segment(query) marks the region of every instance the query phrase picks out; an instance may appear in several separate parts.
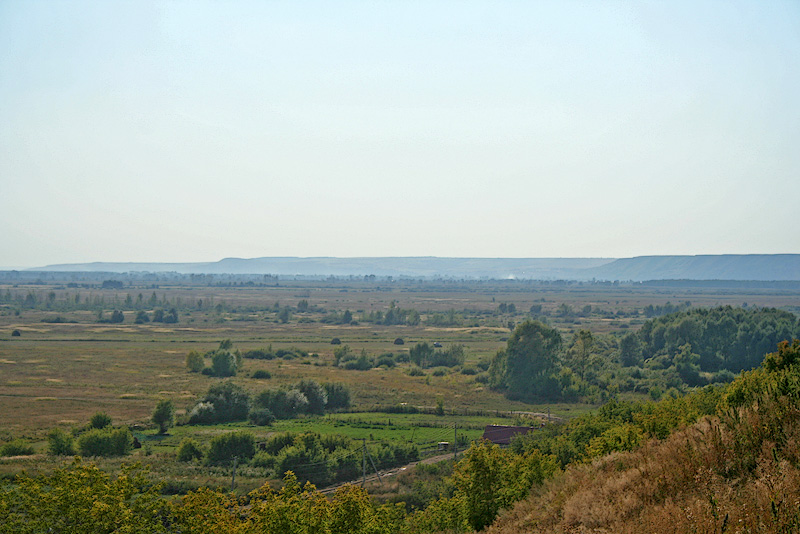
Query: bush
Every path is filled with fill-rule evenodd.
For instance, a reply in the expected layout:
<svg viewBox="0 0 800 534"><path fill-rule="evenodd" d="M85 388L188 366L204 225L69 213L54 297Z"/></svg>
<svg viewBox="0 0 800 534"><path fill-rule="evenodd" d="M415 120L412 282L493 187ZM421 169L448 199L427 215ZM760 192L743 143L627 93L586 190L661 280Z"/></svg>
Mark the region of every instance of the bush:
<svg viewBox="0 0 800 534"><path fill-rule="evenodd" d="M194 440L190 438L184 438L179 445L177 452L177 459L182 462L189 462L193 460L201 460L204 455L203 451L199 444Z"/></svg>
<svg viewBox="0 0 800 534"><path fill-rule="evenodd" d="M447 372L446 368L442 367L439 367L434 370L433 369L432 375L438 377L444 376L448 373Z"/></svg>
<svg viewBox="0 0 800 534"><path fill-rule="evenodd" d="M243 431L238 431L222 434L217 436L212 439L206 460L209 465L221 465L231 463L234 457L238 457L241 460L248 460L255 455L255 440L253 434Z"/></svg>
<svg viewBox="0 0 800 534"><path fill-rule="evenodd" d="M203 356L197 351L193 350L188 353L186 357L186 366L190 372L201 372L205 365Z"/></svg>
<svg viewBox="0 0 800 534"><path fill-rule="evenodd" d="M81 435L77 441L78 450L82 456L100 456L107 457L122 456L130 452L133 447L133 436L127 428L121 428L119 429L93 429Z"/></svg>
<svg viewBox="0 0 800 534"><path fill-rule="evenodd" d="M264 370L255 370L251 376L251 377L255 379L270 379L272 375L268 371Z"/></svg>
<svg viewBox="0 0 800 534"><path fill-rule="evenodd" d="M351 403L349 389L344 385L340 383L325 383L323 386L326 392L328 401L327 406L328 410L334 410L340 408L349 408Z"/></svg>
<svg viewBox="0 0 800 534"><path fill-rule="evenodd" d="M16 329L12 331L12 337L20 337L21 335L21 334L20 330Z"/></svg>
<svg viewBox="0 0 800 534"><path fill-rule="evenodd" d="M249 359L259 359L270 360L274 359L275 355L270 349L262 348L258 349L255 349L244 352L243 357Z"/></svg>
<svg viewBox="0 0 800 534"><path fill-rule="evenodd" d="M401 338L396 338L393 343L396 345L404 345L404 340Z"/></svg>
<svg viewBox="0 0 800 534"><path fill-rule="evenodd" d="M91 418L89 424L90 428L97 429L102 429L111 425L112 421L111 417L107 414L103 412L96 412Z"/></svg>
<svg viewBox="0 0 800 534"><path fill-rule="evenodd" d="M231 382L224 382L212 386L201 401L190 412L189 424L204 424L222 422L242 421L246 419L249 412L250 404L249 396L243 388Z"/></svg>
<svg viewBox="0 0 800 534"><path fill-rule="evenodd" d="M430 358L429 363L430 367L442 366L451 367L463 365L465 358L463 345L455 344L442 351L434 351Z"/></svg>
<svg viewBox="0 0 800 534"><path fill-rule="evenodd" d="M333 345L341 345L341 340L338 338L333 338L330 343Z"/></svg>
<svg viewBox="0 0 800 534"><path fill-rule="evenodd" d="M388 368L394 367L396 365L393 353L386 353L379 356L375 363L375 366L378 367L384 366Z"/></svg>
<svg viewBox="0 0 800 534"><path fill-rule="evenodd" d="M474 375L478 374L478 370L476 368L472 367L465 367L461 369L461 374L466 375Z"/></svg>
<svg viewBox="0 0 800 534"><path fill-rule="evenodd" d="M32 446L20 440L14 440L3 445L0 449L0 457L15 456L28 456L34 454L34 450Z"/></svg>
<svg viewBox="0 0 800 534"><path fill-rule="evenodd" d="M409 369L408 374L410 376L424 376L424 372L423 371L420 367L416 366L413 366Z"/></svg>
<svg viewBox="0 0 800 534"><path fill-rule="evenodd" d="M304 379L297 383L294 388L301 392L306 398L308 402L305 411L308 413L322 415L328 402L327 392L322 386L315 381L310 379Z"/></svg>
<svg viewBox="0 0 800 534"><path fill-rule="evenodd" d="M264 391L257 396L255 403L258 407L270 410L277 419L290 419L305 411L308 404L308 400L303 393L296 389L289 390L281 389Z"/></svg>
<svg viewBox="0 0 800 534"><path fill-rule="evenodd" d="M48 451L50 455L67 456L75 455L73 439L71 434L59 428L53 428L48 434Z"/></svg>
<svg viewBox="0 0 800 534"><path fill-rule="evenodd" d="M272 424L276 419L273 413L267 408L258 408L251 410L248 417L251 423L258 426L268 426Z"/></svg>
<svg viewBox="0 0 800 534"><path fill-rule="evenodd" d="M267 469L273 469L275 465L275 456L264 451L258 451L250 462L252 466Z"/></svg>

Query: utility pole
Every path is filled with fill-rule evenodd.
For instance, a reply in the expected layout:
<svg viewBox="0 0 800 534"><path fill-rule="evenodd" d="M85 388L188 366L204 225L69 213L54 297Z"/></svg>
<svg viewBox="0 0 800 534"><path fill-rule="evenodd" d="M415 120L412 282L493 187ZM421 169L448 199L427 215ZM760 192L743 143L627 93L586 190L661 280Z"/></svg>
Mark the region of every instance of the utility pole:
<svg viewBox="0 0 800 534"><path fill-rule="evenodd" d="M363 474L362 487L364 487L366 483L366 438L362 438L362 472Z"/></svg>
<svg viewBox="0 0 800 534"><path fill-rule="evenodd" d="M454 423L454 440L453 444L454 458L454 462L456 461L457 457L457 423Z"/></svg>
<svg viewBox="0 0 800 534"><path fill-rule="evenodd" d="M234 491L235 483L235 477L238 458L238 456L234 456L233 461L233 470L232 474L231 491L232 492Z"/></svg>

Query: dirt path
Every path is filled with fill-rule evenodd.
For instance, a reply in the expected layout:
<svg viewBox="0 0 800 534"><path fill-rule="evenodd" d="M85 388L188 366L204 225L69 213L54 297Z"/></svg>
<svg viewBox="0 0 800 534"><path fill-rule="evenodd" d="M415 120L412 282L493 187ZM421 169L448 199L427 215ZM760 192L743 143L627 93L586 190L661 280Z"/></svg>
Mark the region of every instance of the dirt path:
<svg viewBox="0 0 800 534"><path fill-rule="evenodd" d="M454 458L452 452L450 453L433 456L414 462L402 466L379 472L381 479L397 475L419 464L431 464ZM353 480L340 483L320 489L319 491L324 494L332 493L340 487L350 484L360 484L364 481L363 477ZM373 471L367 473L366 481L369 482L379 480L373 469Z"/></svg>

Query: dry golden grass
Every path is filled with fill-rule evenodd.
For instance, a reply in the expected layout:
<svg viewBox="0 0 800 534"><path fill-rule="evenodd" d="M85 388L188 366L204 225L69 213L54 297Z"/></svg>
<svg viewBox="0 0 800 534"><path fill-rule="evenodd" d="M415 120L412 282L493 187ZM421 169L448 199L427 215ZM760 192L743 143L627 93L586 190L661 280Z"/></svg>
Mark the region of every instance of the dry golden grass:
<svg viewBox="0 0 800 534"><path fill-rule="evenodd" d="M587 465L571 466L564 474L538 490L536 494L502 516L487 532L501 534L521 532L574 533L731 533L762 532L766 533L797 532L800 527L800 473L798 469L800 433L796 412L785 424L784 433L786 440L777 453L776 444L764 440L754 452L755 469L741 469L741 437L748 429L774 423L761 407L742 411L735 419L735 424L725 424L711 417L671 436L663 442L652 442L636 452L612 454Z"/></svg>

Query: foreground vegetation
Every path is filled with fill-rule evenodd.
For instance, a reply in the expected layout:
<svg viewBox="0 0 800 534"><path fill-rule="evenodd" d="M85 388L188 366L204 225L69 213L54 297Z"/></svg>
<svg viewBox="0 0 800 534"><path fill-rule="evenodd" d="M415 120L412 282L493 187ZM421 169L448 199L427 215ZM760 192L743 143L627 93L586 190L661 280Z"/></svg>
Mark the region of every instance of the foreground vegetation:
<svg viewBox="0 0 800 534"><path fill-rule="evenodd" d="M682 402L695 411L676 410L673 400L643 407L609 406L597 416L571 423L559 434L578 448L577 428L594 428L599 420L610 425L599 436L624 436L636 419L632 414L657 414L649 419L658 429L668 426L681 427L681 422L707 411L717 414L640 448L624 440L602 440L604 451L598 451L595 439L584 450L584 459L598 455L596 463L570 462L564 475L553 477L559 470L555 455L542 453L537 440L528 438L517 443L516 451L504 450L485 442L472 446L453 472L454 495L436 500L423 510L408 514L401 505L376 505L362 489L344 485L329 499L309 484L302 488L293 473L287 473L282 489L276 492L265 486L240 498L228 493L202 489L175 500L160 500L157 487L134 467L126 467L114 477L78 459L51 474L33 478L23 475L0 493L0 532L37 532L43 530L109 532L305 532L402 533L479 530L491 524L499 511L526 497L531 488L543 488L492 527L491 532L568 532L577 528L600 531L629 532L736 531L793 532L800 526L796 499L800 488L798 419L800 409L800 342L780 344L778 351L767 356L762 367L742 376L727 387L694 393ZM633 452L604 454L629 449Z"/></svg>

